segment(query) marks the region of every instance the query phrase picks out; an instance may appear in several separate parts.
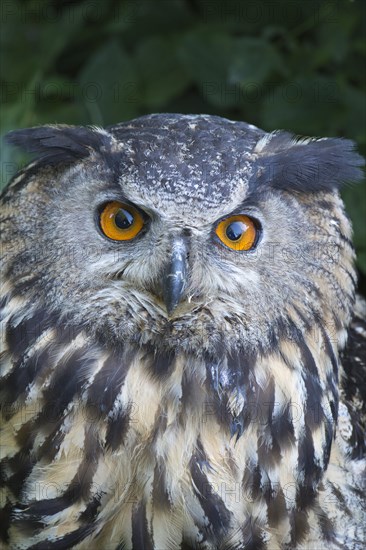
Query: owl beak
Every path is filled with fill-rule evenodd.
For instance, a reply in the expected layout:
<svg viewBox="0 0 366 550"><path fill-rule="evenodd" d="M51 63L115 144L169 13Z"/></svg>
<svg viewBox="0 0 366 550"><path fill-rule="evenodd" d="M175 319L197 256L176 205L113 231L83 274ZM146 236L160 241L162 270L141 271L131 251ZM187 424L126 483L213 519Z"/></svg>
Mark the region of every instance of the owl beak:
<svg viewBox="0 0 366 550"><path fill-rule="evenodd" d="M171 258L163 277L163 296L169 317L176 308L180 301L186 286L187 278L187 245L185 239L179 236L174 238L172 244L172 249Z"/></svg>

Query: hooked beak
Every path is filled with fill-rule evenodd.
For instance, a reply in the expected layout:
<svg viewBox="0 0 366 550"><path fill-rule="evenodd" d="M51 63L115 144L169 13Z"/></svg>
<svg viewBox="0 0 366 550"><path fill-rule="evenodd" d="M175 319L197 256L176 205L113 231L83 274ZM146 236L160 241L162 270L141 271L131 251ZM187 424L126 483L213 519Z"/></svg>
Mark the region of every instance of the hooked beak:
<svg viewBox="0 0 366 550"><path fill-rule="evenodd" d="M176 236L172 242L172 250L170 262L168 264L163 277L163 296L169 317L173 313L180 301L186 286L187 278L187 245L185 239L180 236Z"/></svg>

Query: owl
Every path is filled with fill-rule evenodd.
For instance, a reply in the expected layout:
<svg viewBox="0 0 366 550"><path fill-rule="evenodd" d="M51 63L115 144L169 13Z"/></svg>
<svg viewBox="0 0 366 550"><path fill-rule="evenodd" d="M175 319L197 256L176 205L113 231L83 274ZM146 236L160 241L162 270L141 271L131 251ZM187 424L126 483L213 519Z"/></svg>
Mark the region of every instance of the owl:
<svg viewBox="0 0 366 550"><path fill-rule="evenodd" d="M14 177L2 194L2 334L1 529L2 549L205 550L362 550L365 543L365 384L366 304L354 295L356 279L351 227L338 191L342 183L360 180L362 160L349 140L330 138L299 138L281 130L268 133L249 124L206 115L154 114L106 128L52 125L11 132L7 141L35 155L34 160Z"/></svg>

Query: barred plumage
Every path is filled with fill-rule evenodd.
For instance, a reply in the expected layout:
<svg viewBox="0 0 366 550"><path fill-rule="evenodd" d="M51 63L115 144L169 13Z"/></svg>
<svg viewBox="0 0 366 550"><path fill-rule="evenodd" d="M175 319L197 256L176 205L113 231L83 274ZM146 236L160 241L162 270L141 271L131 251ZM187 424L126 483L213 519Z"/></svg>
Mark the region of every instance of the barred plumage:
<svg viewBox="0 0 366 550"><path fill-rule="evenodd" d="M39 157L11 181L2 198L3 249L5 253L2 316L4 343L2 381L2 534L4 548L59 549L63 548L255 550L341 548L360 550L364 547L365 503L365 303L359 298L355 307L355 269L350 226L337 190L342 181L359 179L361 160L348 141L335 139L297 140L283 131L267 134L255 127L210 116L152 115L106 129L60 126L43 127L10 133L10 140ZM112 200L138 209L145 223L135 238L118 241L105 236L98 220L104 205ZM252 219L258 235L249 250L241 251L222 244L215 229L220 221L243 215Z"/></svg>

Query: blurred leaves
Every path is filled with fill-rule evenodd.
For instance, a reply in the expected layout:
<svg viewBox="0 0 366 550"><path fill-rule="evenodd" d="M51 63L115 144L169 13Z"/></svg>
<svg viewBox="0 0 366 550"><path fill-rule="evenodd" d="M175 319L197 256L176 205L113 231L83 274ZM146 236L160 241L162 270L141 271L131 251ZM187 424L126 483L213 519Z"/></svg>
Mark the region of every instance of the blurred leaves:
<svg viewBox="0 0 366 550"><path fill-rule="evenodd" d="M101 46L87 62L78 76L79 90L79 99L85 107L85 118L89 118L92 124L102 125L116 123L116 105L123 105L123 118L131 118L137 116L139 99L137 87L137 72L132 58L114 38Z"/></svg>
<svg viewBox="0 0 366 550"><path fill-rule="evenodd" d="M164 109L165 104L184 92L189 86L191 82L189 76L179 58L177 51L177 42L174 37L167 37L155 36L147 39L139 44L136 50L136 61L139 72L142 94L140 103L147 109Z"/></svg>
<svg viewBox="0 0 366 550"><path fill-rule="evenodd" d="M362 1L314 0L299 2L285 0L246 2L235 0L107 0L52 1L42 0L3 0L1 11L1 135L14 128L47 123L93 124L106 125L154 111L205 112L249 122L266 129L285 128L299 134L343 136L356 140L361 152L366 155L365 40L365 5ZM366 273L366 185L344 189L347 207L353 221L360 268ZM1 147L2 183L6 182L19 164L20 155L6 146Z"/></svg>

